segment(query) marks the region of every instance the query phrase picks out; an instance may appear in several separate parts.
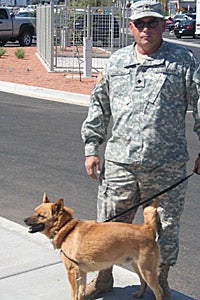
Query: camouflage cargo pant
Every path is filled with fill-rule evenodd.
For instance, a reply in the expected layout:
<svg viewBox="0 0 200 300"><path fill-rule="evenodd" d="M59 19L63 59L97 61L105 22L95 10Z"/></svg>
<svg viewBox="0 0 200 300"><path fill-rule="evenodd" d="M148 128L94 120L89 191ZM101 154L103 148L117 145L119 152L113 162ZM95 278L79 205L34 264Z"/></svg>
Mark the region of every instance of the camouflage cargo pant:
<svg viewBox="0 0 200 300"><path fill-rule="evenodd" d="M121 212L138 203L151 197L164 189L165 189L186 176L186 163L180 163L153 168L151 168L135 165L127 165L109 161L105 161L105 166L101 181L98 189L97 212L97 219L101 222ZM172 266L175 264L178 256L179 248L179 236L180 218L183 211L185 194L187 183L186 181L164 194L157 199L160 200L158 209L159 221L157 226L158 234L158 241L160 246L161 256L161 262L166 263ZM137 210L133 210L116 219L116 221L132 223Z"/></svg>

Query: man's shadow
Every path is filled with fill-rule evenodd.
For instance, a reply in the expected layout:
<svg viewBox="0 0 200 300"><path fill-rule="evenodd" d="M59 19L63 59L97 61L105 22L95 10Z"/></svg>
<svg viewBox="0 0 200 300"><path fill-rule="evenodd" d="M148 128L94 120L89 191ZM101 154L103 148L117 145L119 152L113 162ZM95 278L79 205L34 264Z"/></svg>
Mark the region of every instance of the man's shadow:
<svg viewBox="0 0 200 300"><path fill-rule="evenodd" d="M95 299L102 300L135 300L139 298L133 297L133 293L137 292L140 289L140 285L136 285L134 286L127 286L123 288L119 287L114 287L112 291L106 294L107 295L103 294L99 297ZM192 298L173 290L171 290L171 292L172 300L198 300L193 298ZM155 298L153 293L148 287L143 298L140 299L147 300L155 300Z"/></svg>

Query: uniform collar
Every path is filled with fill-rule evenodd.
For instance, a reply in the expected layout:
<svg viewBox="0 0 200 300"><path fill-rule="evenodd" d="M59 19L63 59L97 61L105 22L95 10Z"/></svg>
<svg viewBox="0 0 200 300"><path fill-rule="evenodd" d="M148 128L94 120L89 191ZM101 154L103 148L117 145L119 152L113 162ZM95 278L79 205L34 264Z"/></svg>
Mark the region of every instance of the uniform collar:
<svg viewBox="0 0 200 300"><path fill-rule="evenodd" d="M164 51L166 47L166 42L164 41L162 41L162 43L159 49L154 53L148 56L147 58L141 65L145 66L156 65L160 65L164 63L165 59L166 52ZM138 64L135 48L135 42L133 45L129 46L129 54L127 55L127 59L125 62L124 67L127 68L137 65L139 65L139 62Z"/></svg>

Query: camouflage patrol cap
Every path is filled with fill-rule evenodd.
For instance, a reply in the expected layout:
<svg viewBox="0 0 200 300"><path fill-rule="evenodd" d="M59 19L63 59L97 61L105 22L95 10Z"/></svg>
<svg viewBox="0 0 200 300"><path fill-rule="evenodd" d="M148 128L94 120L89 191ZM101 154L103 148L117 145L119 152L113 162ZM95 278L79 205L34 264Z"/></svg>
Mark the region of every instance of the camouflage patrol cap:
<svg viewBox="0 0 200 300"><path fill-rule="evenodd" d="M134 20L139 19L145 17L149 17L164 18L164 15L163 15L161 3L160 3L155 0L142 0L144 1L139 1L135 2L131 5L132 13L130 17L131 20Z"/></svg>

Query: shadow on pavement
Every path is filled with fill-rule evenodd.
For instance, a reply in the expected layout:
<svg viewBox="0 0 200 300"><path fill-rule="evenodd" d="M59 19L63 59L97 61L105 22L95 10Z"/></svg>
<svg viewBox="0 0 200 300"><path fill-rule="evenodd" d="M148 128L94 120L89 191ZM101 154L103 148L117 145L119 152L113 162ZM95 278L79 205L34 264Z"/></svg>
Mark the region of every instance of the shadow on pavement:
<svg viewBox="0 0 200 300"><path fill-rule="evenodd" d="M106 295L101 294L101 298L97 298L97 299L108 300L130 300L139 299L135 297L133 297L133 294L139 290L140 286L141 285L135 285L133 286L127 286L123 288L119 287L114 287L112 291ZM192 298L182 294L183 293L176 292L178 291L171 290L172 300L198 300L193 298ZM143 298L140 299L147 300L155 300L155 298L153 293L148 287ZM124 299L124 296L126 296L126 299Z"/></svg>

